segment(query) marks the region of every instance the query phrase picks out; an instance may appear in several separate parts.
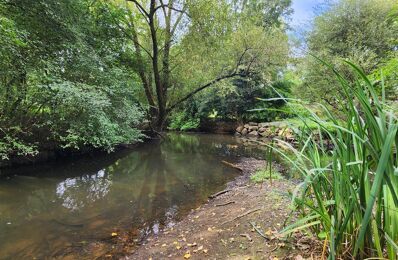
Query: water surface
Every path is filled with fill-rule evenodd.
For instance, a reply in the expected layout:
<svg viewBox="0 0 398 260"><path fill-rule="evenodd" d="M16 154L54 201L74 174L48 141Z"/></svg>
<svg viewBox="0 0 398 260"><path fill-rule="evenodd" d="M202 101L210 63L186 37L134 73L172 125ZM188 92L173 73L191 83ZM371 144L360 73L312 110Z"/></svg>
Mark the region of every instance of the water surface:
<svg viewBox="0 0 398 260"><path fill-rule="evenodd" d="M240 156L254 152L241 146L233 136L221 135L187 134L169 134L165 140L155 141L140 145L136 148L115 153L66 161L58 161L34 166L12 169L10 177L0 179L0 259L22 259L62 257L76 253L77 249L85 252L85 257L90 258L91 251L84 248L97 241L108 241L111 233L127 230L137 238L141 238L151 233L157 233L163 226L171 226L191 209L204 202L209 195L223 188L227 182L238 176L239 172L225 165L221 161L236 162Z"/></svg>

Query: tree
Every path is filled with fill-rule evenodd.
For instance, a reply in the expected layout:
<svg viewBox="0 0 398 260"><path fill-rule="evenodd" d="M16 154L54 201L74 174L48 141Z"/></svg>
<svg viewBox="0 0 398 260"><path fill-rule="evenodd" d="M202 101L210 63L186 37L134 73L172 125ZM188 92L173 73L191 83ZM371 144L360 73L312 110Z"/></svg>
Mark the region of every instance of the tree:
<svg viewBox="0 0 398 260"><path fill-rule="evenodd" d="M309 99L313 101L321 99L333 107L337 108L341 105L342 97L338 83L333 75L328 68L323 68L318 61L310 55L314 55L334 65L336 69L341 71L347 77L353 79L353 75L346 68L343 63L344 59L350 60L355 63L361 66L365 73L369 74L379 67L383 60L396 50L397 42L398 28L394 24L391 11L397 6L397 2L393 0L367 0L363 1L355 0L341 0L336 3L331 5L329 9L316 18L314 24L314 28L309 34L307 38L308 49L310 54L304 60L302 69L303 71L303 84L299 90L301 95L305 95Z"/></svg>
<svg viewBox="0 0 398 260"><path fill-rule="evenodd" d="M106 3L87 0L68 1L64 0L54 1L0 0L0 66L0 158L7 158L16 155L35 155L39 150L50 149L93 147L112 150L117 144L135 142L141 135L136 126L141 122L142 112L135 97L138 81L130 67L124 64L123 57L130 49L128 40L114 22L113 17L119 12Z"/></svg>
<svg viewBox="0 0 398 260"><path fill-rule="evenodd" d="M135 58L139 64L147 64L137 68L137 72L140 77L153 123L153 127L157 130L161 130L164 126L167 117L171 111L196 94L224 80L239 77L247 77L254 71L266 67L268 71L285 64L287 51L283 30L279 27L280 17L291 1L273 1L271 6L262 1L261 9L253 9L259 7L252 1L227 1L171 0L167 2L152 0L145 1L129 0L125 7L127 17L121 27L132 40L135 48ZM261 22L255 23L246 8L255 12L255 17L260 17ZM183 70L192 71L194 80L185 80L190 76L188 72L177 74ZM273 11L270 19L266 19L268 13L266 7ZM272 41L273 38L279 39L284 43ZM282 3L280 9L278 3Z"/></svg>

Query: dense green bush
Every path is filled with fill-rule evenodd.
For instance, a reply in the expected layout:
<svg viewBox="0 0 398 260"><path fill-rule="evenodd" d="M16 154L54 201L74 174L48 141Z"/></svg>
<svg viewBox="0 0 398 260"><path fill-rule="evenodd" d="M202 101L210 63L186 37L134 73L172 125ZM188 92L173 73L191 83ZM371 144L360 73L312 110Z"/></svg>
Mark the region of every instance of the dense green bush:
<svg viewBox="0 0 398 260"><path fill-rule="evenodd" d="M259 78L239 78L229 82L225 82L217 88L214 88L202 93L189 101L183 109L171 116L169 128L181 130L182 128L191 129L197 128L201 121L204 122L209 119L215 119L223 121L232 121L247 122L252 121L263 122L270 121L293 116L288 112L289 107L284 107L284 103L279 100L275 100L271 102L264 102L263 100L268 98L279 97L279 95L289 96L291 87L293 83L287 80L276 81L271 84L262 83ZM269 109L264 110L264 106Z"/></svg>
<svg viewBox="0 0 398 260"><path fill-rule="evenodd" d="M36 155L41 149L79 149L83 147L92 147L111 150L118 144L134 142L140 139L141 135L137 128L143 117L143 112L138 104L138 88L137 77L133 72L134 60L126 60L126 53L131 52L130 42L117 27L115 18L121 15L120 11L107 3L84 0L74 1L48 1L10 0L0 2L0 81L0 155L3 160L16 155Z"/></svg>
<svg viewBox="0 0 398 260"><path fill-rule="evenodd" d="M170 118L169 129L172 130L178 130L182 131L193 130L197 129L200 125L200 119L186 113L188 112L184 111L180 111L172 114Z"/></svg>

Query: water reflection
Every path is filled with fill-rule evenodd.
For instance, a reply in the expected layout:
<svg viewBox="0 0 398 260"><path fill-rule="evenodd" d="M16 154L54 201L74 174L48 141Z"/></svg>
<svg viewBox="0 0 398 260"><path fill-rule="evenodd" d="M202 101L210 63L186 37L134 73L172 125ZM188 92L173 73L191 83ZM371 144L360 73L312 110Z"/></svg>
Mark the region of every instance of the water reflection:
<svg viewBox="0 0 398 260"><path fill-rule="evenodd" d="M57 197L62 200L63 200L62 205L66 208L72 210L76 210L83 207L87 204L95 201L106 196L110 189L111 181L107 178L106 173L104 168L96 173L91 175L87 174L81 177L69 178L57 184L56 191Z"/></svg>
<svg viewBox="0 0 398 260"><path fill-rule="evenodd" d="M0 180L0 258L45 258L71 254L76 247L80 248L83 242L88 243L106 238L113 230L130 228L135 234L143 236L152 232L157 234L163 226L171 226L186 212L206 200L208 195L221 188L229 180L235 177L238 173L222 164L222 160L236 161L239 156L248 152L238 147L235 139L230 136L208 135L189 135L169 134L167 139L142 145L133 150L69 162L59 162L40 166L17 169L13 178ZM82 250L88 254L80 257L91 259L90 250Z"/></svg>

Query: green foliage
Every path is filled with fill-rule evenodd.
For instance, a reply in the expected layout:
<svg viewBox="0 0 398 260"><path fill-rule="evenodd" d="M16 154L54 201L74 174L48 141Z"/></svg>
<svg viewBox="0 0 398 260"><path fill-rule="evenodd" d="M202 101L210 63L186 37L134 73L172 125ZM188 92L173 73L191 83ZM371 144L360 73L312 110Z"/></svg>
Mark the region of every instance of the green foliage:
<svg viewBox="0 0 398 260"><path fill-rule="evenodd" d="M393 101L397 100L398 96L398 52L396 51L390 57L383 61L379 68L378 68L370 75L370 79L377 83L378 88L377 89L380 94L382 90L381 85L382 81L384 81L386 87L385 93L389 100Z"/></svg>
<svg viewBox="0 0 398 260"><path fill-rule="evenodd" d="M320 136L326 136L333 144L333 149L324 146L314 135L313 130L307 127L301 137L301 145L298 149L280 140L280 144L287 148L295 155L294 160L276 147L275 151L289 161L302 175L303 181L297 188L294 194L293 201L302 218L294 224L286 228L282 233L287 234L303 229L310 229L321 238L326 240L329 247L329 259L344 258L364 258L373 257L395 259L397 255L398 227L398 215L396 211L398 204L398 177L396 173L398 166L398 158L396 152L398 144L397 140L398 119L385 104L383 99L378 96L374 85L359 67L347 62L357 77L354 88L348 79L335 72L342 91L346 96L347 106L343 107L345 120L339 120L334 113L324 107L327 120L332 123L333 131L329 131L330 124L309 109L311 115L309 119L316 123L320 132Z"/></svg>
<svg viewBox="0 0 398 260"><path fill-rule="evenodd" d="M270 179L274 180L278 180L283 179L282 175L276 170L273 167L271 170L271 174L268 168L265 168L257 171L252 175L250 177L251 180L256 183L261 183L267 180L271 180Z"/></svg>
<svg viewBox="0 0 398 260"><path fill-rule="evenodd" d="M182 131L193 130L197 129L200 125L200 119L198 118L193 117L187 114L186 111L179 111L179 112L172 113L174 114L170 117L170 120L169 129L174 130L178 130Z"/></svg>
<svg viewBox="0 0 398 260"><path fill-rule="evenodd" d="M34 155L42 149L48 149L94 147L110 151L118 144L134 142L140 139L141 135L137 128L143 117L143 111L139 108L137 90L139 86L136 75L132 71L132 61L126 59L126 55L132 51L128 40L117 28L117 19L122 13L111 5L102 1L94 2L88 0L70 1L63 0L57 1L1 0L0 5L0 43L2 47L0 54L0 124L3 128L0 133L2 158L7 158L17 155Z"/></svg>
<svg viewBox="0 0 398 260"><path fill-rule="evenodd" d="M3 138L1 139L0 140L0 159L3 160L8 160L10 155L11 154L15 154L21 156L33 156L37 155L38 151L37 149L37 145L27 143L18 139L18 137L14 137L9 134L15 134L20 132L20 129L4 129L0 128L0 130L3 134Z"/></svg>
<svg viewBox="0 0 398 260"><path fill-rule="evenodd" d="M269 121L289 115L283 110L284 102L276 101L266 103L258 98L268 98L279 97L275 90L287 96L290 94L291 83L286 81L277 81L268 86L266 82L262 82L260 77L254 77L249 78L242 78L231 81L227 81L215 88L210 89L198 95L185 106L185 111L192 117L197 117L204 121L211 118L228 121ZM264 111L264 106L270 108Z"/></svg>
<svg viewBox="0 0 398 260"><path fill-rule="evenodd" d="M344 65L343 60L351 60L357 64L368 74L378 70L385 60L395 56L397 43L398 27L394 21L398 15L392 11L398 5L395 0L340 0L330 6L330 8L315 19L314 28L309 34L307 38L308 49L310 54L303 59L300 67L303 80L302 85L297 89L295 94L306 98L311 101L317 101L321 100L337 110L338 110L345 96L331 70L324 68L320 68L318 62L311 57L314 55L328 61L350 81L355 81L355 75L348 69Z"/></svg>

